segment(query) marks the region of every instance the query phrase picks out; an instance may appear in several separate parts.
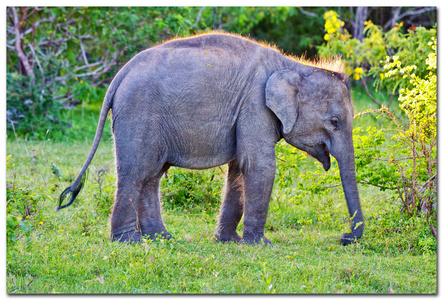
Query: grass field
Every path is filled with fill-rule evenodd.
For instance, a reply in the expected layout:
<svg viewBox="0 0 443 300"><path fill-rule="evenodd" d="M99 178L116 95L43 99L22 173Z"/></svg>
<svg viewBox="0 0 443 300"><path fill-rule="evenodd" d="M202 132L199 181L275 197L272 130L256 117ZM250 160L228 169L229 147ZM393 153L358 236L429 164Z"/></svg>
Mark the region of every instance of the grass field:
<svg viewBox="0 0 443 300"><path fill-rule="evenodd" d="M174 237L170 240L145 241L137 246L110 242L109 214L112 206L116 178L113 154L113 142L108 128L90 167L87 183L73 206L58 212L56 208L59 195L75 177L87 156L94 135L99 106L86 106L82 116L81 107L66 116L75 125L62 141L27 141L10 135L7 140L7 154L10 158L7 175L8 200L15 209L7 213L26 216L27 223L8 228L16 237L8 242L6 269L7 277L6 288L8 293L40 294L53 293L69 294L98 293L116 294L125 293L202 293L255 294L260 293L299 294L361 293L366 294L435 294L437 290L437 273L436 242L422 218L406 219L400 214L398 202L392 200L390 194L369 186L359 186L366 222L364 238L357 243L346 247L339 245L338 238L347 228L347 209L341 188L332 188L327 197L313 196L294 200L283 197L276 200L278 191L274 191L265 233L274 246L255 246L216 243L213 238L218 215L217 207L204 208L200 205L162 206L165 226ZM199 172L203 178L210 178L212 182L195 182L195 190L205 189L214 195L222 188L224 167ZM168 202L178 187L163 178L164 203ZM371 104L358 89L354 93L354 99L360 99L356 104L356 112L366 109ZM357 120L355 126L364 126L377 121L370 117ZM312 158L307 158L300 170L315 169ZM187 175L182 170L172 169L169 174ZM301 179L294 178L293 190Z"/></svg>

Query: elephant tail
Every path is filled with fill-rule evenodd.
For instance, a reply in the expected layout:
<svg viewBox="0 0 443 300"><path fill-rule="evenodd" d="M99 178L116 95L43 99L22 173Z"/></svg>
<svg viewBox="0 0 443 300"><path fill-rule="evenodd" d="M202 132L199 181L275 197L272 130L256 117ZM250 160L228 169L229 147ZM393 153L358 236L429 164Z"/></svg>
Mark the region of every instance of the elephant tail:
<svg viewBox="0 0 443 300"><path fill-rule="evenodd" d="M59 203L57 210L62 209L71 205L81 190L85 182L87 176L84 176L87 169L94 156L99 144L103 131L106 121L108 113L112 106L112 101L114 93L113 91L114 89L110 87L106 94L102 107L95 136L92 147L86 160L79 174L74 182L60 194ZM62 205L69 196L71 193L71 200L66 204Z"/></svg>

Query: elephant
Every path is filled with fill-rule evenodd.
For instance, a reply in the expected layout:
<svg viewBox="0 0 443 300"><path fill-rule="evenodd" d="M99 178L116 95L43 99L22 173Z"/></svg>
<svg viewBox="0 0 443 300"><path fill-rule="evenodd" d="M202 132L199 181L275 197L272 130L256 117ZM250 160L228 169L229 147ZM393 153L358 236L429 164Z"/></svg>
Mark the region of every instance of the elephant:
<svg viewBox="0 0 443 300"><path fill-rule="evenodd" d="M364 225L356 179L352 133L353 125L353 111L348 77L330 68L286 55L275 47L242 36L219 32L213 32L184 38L173 39L140 52L125 64L112 80L105 95L92 148L77 178L60 196L59 209L70 206L83 185L83 176L97 149L109 110L112 110L112 132L114 137L117 187L111 219L111 241L138 243L143 238L170 238L162 219L159 191L159 182L163 174L172 166L191 169L203 169L228 164L228 172L215 237L217 241L251 244L273 244L265 237L264 232L276 169L275 145L281 139L317 159L327 171L330 167L330 154L336 158L349 213L352 219L352 228L339 239L345 245L353 243L362 237ZM243 236L239 236L236 229L243 215ZM69 203L61 205L71 195Z"/></svg>

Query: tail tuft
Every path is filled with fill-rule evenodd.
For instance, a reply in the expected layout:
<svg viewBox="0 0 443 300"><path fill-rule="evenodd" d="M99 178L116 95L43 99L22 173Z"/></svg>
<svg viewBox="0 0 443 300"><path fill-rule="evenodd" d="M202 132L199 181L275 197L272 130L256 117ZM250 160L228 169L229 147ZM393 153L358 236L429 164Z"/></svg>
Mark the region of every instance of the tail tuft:
<svg viewBox="0 0 443 300"><path fill-rule="evenodd" d="M60 210L71 205L74 201L77 196L80 192L86 180L87 174L85 174L81 180L79 185L78 185L73 191L71 186L70 186L63 191L60 196L59 201L59 205L57 209L58 210ZM63 205L62 205L69 196L69 194L72 194L70 201L67 204Z"/></svg>

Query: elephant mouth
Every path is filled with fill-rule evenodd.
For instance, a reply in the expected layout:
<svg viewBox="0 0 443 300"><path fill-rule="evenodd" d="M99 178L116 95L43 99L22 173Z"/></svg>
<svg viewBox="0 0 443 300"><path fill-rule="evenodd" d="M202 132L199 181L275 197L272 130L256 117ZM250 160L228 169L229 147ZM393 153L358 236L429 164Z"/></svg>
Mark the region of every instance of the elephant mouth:
<svg viewBox="0 0 443 300"><path fill-rule="evenodd" d="M324 157L327 159L325 159L322 161L321 161L326 172L327 171L329 170L331 165L330 160L330 153L328 148L325 143L324 145L323 143L324 149Z"/></svg>
<svg viewBox="0 0 443 300"><path fill-rule="evenodd" d="M329 170L331 165L330 158L330 153L328 148L326 144L324 143L322 143L314 148L313 147L313 152L311 155L323 164L324 170L327 171Z"/></svg>
<svg viewBox="0 0 443 300"><path fill-rule="evenodd" d="M299 149L306 152L306 153L310 155L319 161L323 166L326 172L327 171L329 170L331 165L329 148L325 142L321 142L321 143L315 145L303 143L290 143L290 144Z"/></svg>

